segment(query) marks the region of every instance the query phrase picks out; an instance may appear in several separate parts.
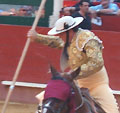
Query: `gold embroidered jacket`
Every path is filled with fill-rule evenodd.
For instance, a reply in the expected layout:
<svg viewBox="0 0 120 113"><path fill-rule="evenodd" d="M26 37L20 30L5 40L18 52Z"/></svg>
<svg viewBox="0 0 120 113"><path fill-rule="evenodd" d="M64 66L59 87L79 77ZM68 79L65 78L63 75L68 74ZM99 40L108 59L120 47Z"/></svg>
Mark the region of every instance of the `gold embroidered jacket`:
<svg viewBox="0 0 120 113"><path fill-rule="evenodd" d="M83 78L93 74L97 72L103 67L104 63L102 54L103 44L102 46L102 41L90 31L86 30L79 29L77 33L74 36L68 49L69 61L68 60L69 65L73 71L75 69L78 67L81 67L81 71L78 78ZM58 48L62 48L64 45L64 41L60 38L57 36L51 36L43 35L39 34L37 40L38 41L42 43L51 47Z"/></svg>

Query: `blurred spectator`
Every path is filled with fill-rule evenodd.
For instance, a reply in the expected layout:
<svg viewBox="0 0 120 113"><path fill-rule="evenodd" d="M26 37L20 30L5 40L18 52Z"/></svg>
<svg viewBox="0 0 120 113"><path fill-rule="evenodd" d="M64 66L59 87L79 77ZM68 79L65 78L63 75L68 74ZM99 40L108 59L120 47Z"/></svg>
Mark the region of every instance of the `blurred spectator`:
<svg viewBox="0 0 120 113"><path fill-rule="evenodd" d="M15 14L16 13L16 9L12 8L9 10L9 11Z"/></svg>
<svg viewBox="0 0 120 113"><path fill-rule="evenodd" d="M13 15L16 16L35 16L34 9L32 6L28 6L24 5L26 6L19 6L19 8L17 9L13 8L9 9L9 11L0 10L0 15L7 16Z"/></svg>
<svg viewBox="0 0 120 113"><path fill-rule="evenodd" d="M72 1L76 1L78 2L74 5L70 7L66 7L62 8L60 12L62 16L63 15L66 16L70 16L75 12L80 10L80 6L79 8L80 4L80 1L82 0L74 0ZM89 6L93 6L94 5L90 2L89 2ZM87 0L89 1L90 1L91 0Z"/></svg>
<svg viewBox="0 0 120 113"><path fill-rule="evenodd" d="M80 11L78 11L72 14L72 17L83 17L84 18L83 22L78 25L79 28L91 30L91 19L88 14L89 8L89 0L81 0L79 4Z"/></svg>
<svg viewBox="0 0 120 113"><path fill-rule="evenodd" d="M33 7L31 6L23 6L17 11L16 12L16 16L32 16L33 11Z"/></svg>
<svg viewBox="0 0 120 113"><path fill-rule="evenodd" d="M0 13L4 11L0 9Z"/></svg>
<svg viewBox="0 0 120 113"><path fill-rule="evenodd" d="M45 16L45 11L44 7L41 11L41 18L44 18ZM35 16L36 16L38 12L38 10L35 10L34 14L32 15Z"/></svg>
<svg viewBox="0 0 120 113"><path fill-rule="evenodd" d="M91 0L91 2L101 2L101 0Z"/></svg>
<svg viewBox="0 0 120 113"><path fill-rule="evenodd" d="M79 4L80 6L80 1L82 0L77 0L77 3L72 7L75 7L79 9L80 11Z"/></svg>
<svg viewBox="0 0 120 113"><path fill-rule="evenodd" d="M111 14L117 12L119 8L117 5L117 4L109 2L111 1L109 0L101 0L101 4L100 5L92 6L89 8L89 11L93 14L94 13L107 14Z"/></svg>
<svg viewBox="0 0 120 113"><path fill-rule="evenodd" d="M118 16L120 16L120 8L117 13Z"/></svg>
<svg viewBox="0 0 120 113"><path fill-rule="evenodd" d="M120 0L114 0L114 2L120 2Z"/></svg>
<svg viewBox="0 0 120 113"><path fill-rule="evenodd" d="M77 0L77 3L72 7L75 7L79 9L80 1L82 0ZM92 2L90 1L92 0L89 0L89 6L93 6Z"/></svg>
<svg viewBox="0 0 120 113"><path fill-rule="evenodd" d="M0 15L3 16L7 16L14 15L14 12L10 11L4 11L0 9Z"/></svg>
<svg viewBox="0 0 120 113"><path fill-rule="evenodd" d="M77 11L75 7L66 7L62 8L60 12L61 16L70 16L76 11Z"/></svg>

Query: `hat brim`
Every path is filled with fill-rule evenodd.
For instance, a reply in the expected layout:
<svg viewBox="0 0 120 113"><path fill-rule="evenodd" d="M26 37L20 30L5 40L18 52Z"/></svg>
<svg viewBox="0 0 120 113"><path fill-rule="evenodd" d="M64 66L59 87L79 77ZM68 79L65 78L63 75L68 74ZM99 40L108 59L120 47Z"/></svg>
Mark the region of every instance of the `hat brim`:
<svg viewBox="0 0 120 113"><path fill-rule="evenodd" d="M59 31L56 30L56 27L52 28L48 33L48 35L56 35L69 30L80 24L83 20L83 17L76 17L75 19L74 17L75 24L70 27L67 29L66 29Z"/></svg>

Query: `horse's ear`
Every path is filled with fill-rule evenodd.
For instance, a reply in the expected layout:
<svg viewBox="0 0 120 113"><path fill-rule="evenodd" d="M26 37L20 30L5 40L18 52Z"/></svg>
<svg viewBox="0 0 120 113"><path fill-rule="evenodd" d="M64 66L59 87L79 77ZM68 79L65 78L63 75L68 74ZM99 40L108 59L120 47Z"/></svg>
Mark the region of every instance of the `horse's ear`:
<svg viewBox="0 0 120 113"><path fill-rule="evenodd" d="M50 69L52 76L54 76L58 75L58 73L56 69L51 65L50 64Z"/></svg>
<svg viewBox="0 0 120 113"><path fill-rule="evenodd" d="M80 68L79 66L76 70L71 73L71 77L72 79L76 78L79 74L81 69Z"/></svg>

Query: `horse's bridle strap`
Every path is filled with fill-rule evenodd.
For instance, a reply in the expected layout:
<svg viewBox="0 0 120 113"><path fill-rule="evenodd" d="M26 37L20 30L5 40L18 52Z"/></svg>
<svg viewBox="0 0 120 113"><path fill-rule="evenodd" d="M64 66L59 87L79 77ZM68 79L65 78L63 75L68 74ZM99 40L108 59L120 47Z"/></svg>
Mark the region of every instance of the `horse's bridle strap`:
<svg viewBox="0 0 120 113"><path fill-rule="evenodd" d="M84 103L82 98L82 101L80 105L75 108L75 112L76 111L83 106Z"/></svg>
<svg viewBox="0 0 120 113"><path fill-rule="evenodd" d="M75 108L75 112L76 111L82 107L84 103L84 101L82 97L81 96L82 101L80 105L79 106ZM79 88L77 86L77 88L79 92L80 95L81 93L81 92Z"/></svg>

